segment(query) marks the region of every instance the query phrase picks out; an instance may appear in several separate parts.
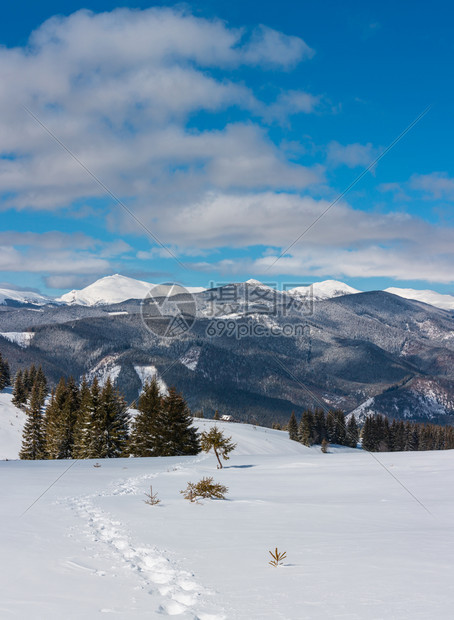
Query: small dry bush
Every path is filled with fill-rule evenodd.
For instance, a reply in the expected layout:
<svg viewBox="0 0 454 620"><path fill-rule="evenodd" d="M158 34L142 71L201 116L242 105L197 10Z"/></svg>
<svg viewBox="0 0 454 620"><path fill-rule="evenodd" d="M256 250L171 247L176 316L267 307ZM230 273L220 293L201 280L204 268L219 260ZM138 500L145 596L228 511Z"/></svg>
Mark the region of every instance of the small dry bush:
<svg viewBox="0 0 454 620"><path fill-rule="evenodd" d="M184 498L192 502L196 502L200 499L225 499L225 495L228 491L227 487L219 483L215 483L212 477L205 477L196 483L189 482L185 490L179 491L183 494Z"/></svg>

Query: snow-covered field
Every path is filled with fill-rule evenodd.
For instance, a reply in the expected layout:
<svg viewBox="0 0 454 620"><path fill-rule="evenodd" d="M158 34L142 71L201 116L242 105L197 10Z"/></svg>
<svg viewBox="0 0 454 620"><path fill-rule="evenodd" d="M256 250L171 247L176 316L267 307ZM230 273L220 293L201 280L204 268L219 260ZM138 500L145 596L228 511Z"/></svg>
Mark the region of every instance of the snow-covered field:
<svg viewBox="0 0 454 620"><path fill-rule="evenodd" d="M0 507L0 617L45 620L112 618L160 618L168 616L199 620L240 619L425 619L453 618L454 600L454 497L453 452L397 453L376 455L428 508L430 515L367 453L339 448L326 455L289 441L285 432L237 424L219 423L239 444L223 471L216 470L214 455L176 458L123 459L94 462L78 461L62 476L72 461L38 462L0 461L2 503ZM229 487L228 501L204 501L202 505L188 503L179 493L188 483L208 474ZM268 551L277 547L288 554L283 567L270 567ZM151 484L163 503L151 507L142 501ZM49 491L23 515L24 511L53 483ZM196 420L202 428L213 422Z"/></svg>

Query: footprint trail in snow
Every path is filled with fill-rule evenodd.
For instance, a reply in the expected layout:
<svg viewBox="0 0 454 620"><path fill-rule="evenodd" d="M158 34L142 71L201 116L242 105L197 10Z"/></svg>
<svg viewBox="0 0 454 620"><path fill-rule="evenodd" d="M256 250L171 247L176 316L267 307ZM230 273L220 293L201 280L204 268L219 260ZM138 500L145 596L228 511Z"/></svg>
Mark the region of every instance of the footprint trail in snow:
<svg viewBox="0 0 454 620"><path fill-rule="evenodd" d="M142 581L144 587L149 589L149 593L159 597L157 612L163 615L180 616L194 620L225 620L226 615L215 612L204 600L212 593L196 582L192 573L176 567L164 553L155 547L134 545L131 541L126 529L120 521L112 519L109 514L95 505L95 498L101 497L141 493L140 486L143 481L154 478L159 474L147 474L125 480L111 489L96 494L70 499L68 504L87 524L89 533L95 542L107 545L111 552L119 558L125 566L136 572Z"/></svg>

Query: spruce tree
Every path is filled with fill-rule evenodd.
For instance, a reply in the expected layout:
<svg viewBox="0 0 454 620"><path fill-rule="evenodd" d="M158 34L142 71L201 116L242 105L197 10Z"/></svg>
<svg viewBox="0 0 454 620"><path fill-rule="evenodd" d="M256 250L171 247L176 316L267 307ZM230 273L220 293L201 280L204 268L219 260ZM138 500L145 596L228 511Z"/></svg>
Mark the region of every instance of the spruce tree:
<svg viewBox="0 0 454 620"><path fill-rule="evenodd" d="M12 402L15 406L19 407L23 407L26 403L27 399L27 395L23 379L23 372L19 369L16 375L13 391L13 395Z"/></svg>
<svg viewBox="0 0 454 620"><path fill-rule="evenodd" d="M19 455L20 459L31 460L41 459L45 457L45 451L42 410L43 398L39 385L35 383L32 389L30 404L26 409L27 419L23 431L22 446Z"/></svg>
<svg viewBox="0 0 454 620"><path fill-rule="evenodd" d="M45 412L46 452L49 459L65 459L72 458L73 445L74 441L74 429L79 408L79 397L78 390L73 378L70 378L67 383L62 376Z"/></svg>
<svg viewBox="0 0 454 620"><path fill-rule="evenodd" d="M334 427L332 443L336 443L340 445L348 445L347 441L347 437L345 419L344 413L340 410L335 410L333 416L334 414Z"/></svg>
<svg viewBox="0 0 454 620"><path fill-rule="evenodd" d="M0 391L11 384L10 375L10 370L8 362L5 358L3 358L0 351Z"/></svg>
<svg viewBox="0 0 454 620"><path fill-rule="evenodd" d="M313 445L314 441L314 417L311 411L307 410L303 412L298 434L299 440L302 443L307 446Z"/></svg>
<svg viewBox="0 0 454 620"><path fill-rule="evenodd" d="M52 391L50 401L46 407L44 419L45 437L45 446L47 458L52 459L58 459L67 458L68 448L68 421L65 417L66 413L65 404L67 396L66 381L62 376L56 388Z"/></svg>
<svg viewBox="0 0 454 620"><path fill-rule="evenodd" d="M354 414L351 414L346 428L347 441L347 445L351 447L356 448L359 440L359 430L357 422Z"/></svg>
<svg viewBox="0 0 454 620"><path fill-rule="evenodd" d="M177 392L175 388L171 388L167 396L163 398L161 410L154 420L153 425L153 453L157 456L165 456L194 455L200 453L200 445L199 436L196 430L192 425L192 417L186 402L182 396Z"/></svg>
<svg viewBox="0 0 454 620"><path fill-rule="evenodd" d="M101 408L101 391L97 377L95 377L88 394L83 402L83 411L81 414L84 427L84 436L81 442L79 458L99 458L102 448L101 436L100 435L103 431L103 424Z"/></svg>
<svg viewBox="0 0 454 620"><path fill-rule="evenodd" d="M331 443L337 443L333 440L336 438L335 431L335 426L336 428L334 413L332 410L329 410L326 417L326 436L327 440Z"/></svg>
<svg viewBox="0 0 454 620"><path fill-rule="evenodd" d="M292 410L292 413L290 417L288 425L288 429L289 437L291 440L298 441L298 425L295 414Z"/></svg>
<svg viewBox="0 0 454 620"><path fill-rule="evenodd" d="M31 388L29 380L29 369L25 368L23 372L22 377L22 381L23 387L25 394L25 400L27 400L29 396L30 390Z"/></svg>
<svg viewBox="0 0 454 620"><path fill-rule="evenodd" d="M375 451L376 448L374 439L373 418L372 416L367 416L364 423L361 434L362 438L362 446L364 450L369 451Z"/></svg>
<svg viewBox="0 0 454 620"><path fill-rule="evenodd" d="M222 431L217 426L213 426L209 431L206 431L201 434L201 449L208 453L212 448L218 461L218 470L223 468L221 457L225 460L229 460L229 454L235 449L236 445L232 441L232 437L225 437Z"/></svg>
<svg viewBox="0 0 454 620"><path fill-rule="evenodd" d="M324 411L320 408L316 408L314 414L314 443L321 444L323 440L327 438L326 420Z"/></svg>
<svg viewBox="0 0 454 620"><path fill-rule="evenodd" d="M95 458L110 459L125 455L128 440L129 426L129 419L128 408L124 399L114 387L109 376L101 392L99 414L95 425L96 431L100 433L98 443L99 451Z"/></svg>
<svg viewBox="0 0 454 620"><path fill-rule="evenodd" d="M150 382L146 382L137 404L138 413L133 420L129 444L129 453L134 456L139 457L146 457L154 455L155 442L154 437L154 423L156 418L162 411L163 405L163 401L156 378L154 377Z"/></svg>
<svg viewBox="0 0 454 620"><path fill-rule="evenodd" d="M109 378L101 390L98 381L95 377L89 392L83 397L81 414L76 435L77 457L93 459L114 458L125 455L128 438L129 426L129 416L125 400L117 391Z"/></svg>
<svg viewBox="0 0 454 620"><path fill-rule="evenodd" d="M78 397L79 403L79 408L75 422L74 428L73 457L79 459L89 458L88 454L90 442L91 408L92 397L90 387L85 376L84 376L80 384Z"/></svg>
<svg viewBox="0 0 454 620"><path fill-rule="evenodd" d="M43 391L47 393L47 383L48 385L47 379L42 369L41 365L40 365L36 374L35 382L36 380L38 383L38 385L42 387Z"/></svg>
<svg viewBox="0 0 454 620"><path fill-rule="evenodd" d="M29 369L24 375L24 382L27 393L27 398L29 398L31 394L32 389L35 382L37 371L36 367L33 363Z"/></svg>

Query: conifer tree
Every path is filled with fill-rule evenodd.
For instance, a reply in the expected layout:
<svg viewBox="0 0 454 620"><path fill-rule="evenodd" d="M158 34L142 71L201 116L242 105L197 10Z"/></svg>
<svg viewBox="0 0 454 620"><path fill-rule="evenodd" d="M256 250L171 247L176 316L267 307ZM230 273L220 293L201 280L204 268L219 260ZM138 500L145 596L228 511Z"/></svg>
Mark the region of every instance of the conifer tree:
<svg viewBox="0 0 454 620"><path fill-rule="evenodd" d="M129 453L134 456L139 457L153 456L155 447L154 430L154 425L156 417L162 412L163 405L163 401L156 378L154 377L150 382L146 382L137 404L138 413L133 420L129 444Z"/></svg>
<svg viewBox="0 0 454 620"><path fill-rule="evenodd" d="M44 373L41 365L40 365L36 374L35 382L36 381L40 387L42 387L43 391L47 393L47 379Z"/></svg>
<svg viewBox="0 0 454 620"><path fill-rule="evenodd" d="M318 444L322 443L323 439L326 439L327 435L326 422L324 410L320 408L316 408L314 414L314 443Z"/></svg>
<svg viewBox="0 0 454 620"><path fill-rule="evenodd" d="M192 417L186 402L182 396L172 387L167 396L163 398L161 410L154 420L153 425L153 453L158 456L194 455L200 453L200 447L199 436L196 430L192 425Z"/></svg>
<svg viewBox="0 0 454 620"><path fill-rule="evenodd" d="M89 458L88 453L90 442L91 408L92 397L90 387L85 376L83 376L79 389L78 399L79 401L79 410L78 410L74 426L74 436L72 456L75 458L80 459Z"/></svg>
<svg viewBox="0 0 454 620"><path fill-rule="evenodd" d="M333 413L334 418L334 422L333 437L332 442L341 445L347 445L347 439L345 419L344 413L340 410L335 410Z"/></svg>
<svg viewBox="0 0 454 620"><path fill-rule="evenodd" d="M334 441L335 437L335 426L336 428L334 413L332 410L329 410L326 417L326 435L327 440L331 443L337 443Z"/></svg>
<svg viewBox="0 0 454 620"><path fill-rule="evenodd" d="M94 391L92 390L90 439L89 454L89 458L115 458L125 454L127 445L129 425L129 417L125 400L115 389L110 378L108 378L100 394L97 385ZM97 401L99 394L99 401Z"/></svg>
<svg viewBox="0 0 454 620"><path fill-rule="evenodd" d="M229 454L235 449L236 445L232 441L232 437L226 437L223 433L217 426L213 426L209 431L206 431L201 434L201 449L205 452L209 452L212 448L218 461L218 470L223 468L221 457L225 460L229 460Z"/></svg>
<svg viewBox="0 0 454 620"><path fill-rule="evenodd" d="M80 418L84 429L81 433L82 437L79 441L78 446L78 458L99 458L102 449L102 445L100 435L103 431L103 424L101 408L101 391L97 377L95 377L89 390L87 395L83 399L82 410Z"/></svg>
<svg viewBox="0 0 454 620"><path fill-rule="evenodd" d="M303 412L298 434L299 440L302 443L307 446L312 446L315 440L314 435L314 417L311 411L307 410Z"/></svg>
<svg viewBox="0 0 454 620"><path fill-rule="evenodd" d="M27 395L23 380L23 372L19 369L16 375L15 380L13 391L13 395L12 402L15 406L19 407L23 407L27 400Z"/></svg>
<svg viewBox="0 0 454 620"><path fill-rule="evenodd" d="M41 392L39 385L35 383L32 389L30 404L26 409L27 419L23 431L22 446L19 455L20 459L31 460L42 459L45 455L42 409L43 399L42 390Z"/></svg>
<svg viewBox="0 0 454 620"><path fill-rule="evenodd" d="M79 398L78 389L72 377L66 382L62 376L52 396L45 413L46 451L48 458L53 459L64 459L71 458L72 454L74 439L74 429L77 415L79 408ZM40 381L36 373L36 382Z"/></svg>
<svg viewBox="0 0 454 620"><path fill-rule="evenodd" d="M56 388L52 391L51 398L46 408L44 417L45 439L45 447L47 458L52 459L60 459L67 458L70 451L69 438L70 434L69 425L69 421L67 418L68 408L66 407L67 393L67 388L65 379L62 376Z"/></svg>
<svg viewBox="0 0 454 620"><path fill-rule="evenodd" d="M8 362L5 358L3 358L0 351L0 391L11 384L10 375L10 370Z"/></svg>
<svg viewBox="0 0 454 620"><path fill-rule="evenodd" d="M27 398L29 398L31 394L32 389L35 382L37 371L35 364L32 364L28 371L24 376L24 381L27 393Z"/></svg>
<svg viewBox="0 0 454 620"><path fill-rule="evenodd" d="M354 414L351 414L346 428L347 444L351 447L356 448L359 440L359 430L357 422Z"/></svg>
<svg viewBox="0 0 454 620"><path fill-rule="evenodd" d="M373 416L367 416L364 423L361 434L362 440L362 446L364 450L371 451L375 451L376 447L374 439L373 430Z"/></svg>
<svg viewBox="0 0 454 620"><path fill-rule="evenodd" d="M288 429L289 437L291 440L298 441L298 425L295 414L296 413L292 412L288 424Z"/></svg>
<svg viewBox="0 0 454 620"><path fill-rule="evenodd" d="M26 397L26 401L28 399L30 390L29 374L29 370L27 367L23 372L22 379L23 386L25 393Z"/></svg>

